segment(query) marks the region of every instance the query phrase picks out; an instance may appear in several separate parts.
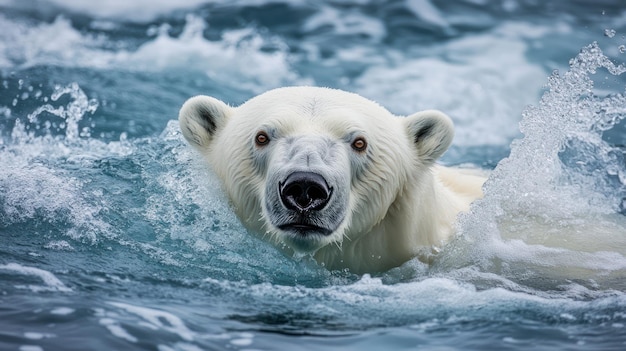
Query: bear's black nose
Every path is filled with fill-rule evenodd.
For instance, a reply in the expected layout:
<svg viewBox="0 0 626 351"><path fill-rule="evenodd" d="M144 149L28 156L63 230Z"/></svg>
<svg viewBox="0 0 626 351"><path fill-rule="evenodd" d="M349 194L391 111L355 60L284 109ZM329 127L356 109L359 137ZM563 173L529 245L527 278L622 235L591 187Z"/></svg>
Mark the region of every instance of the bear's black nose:
<svg viewBox="0 0 626 351"><path fill-rule="evenodd" d="M314 211L322 209L330 200L332 193L332 188L329 187L324 177L318 174L310 172L294 172L287 177L284 182L279 183L279 190L282 201L286 208L300 212Z"/></svg>

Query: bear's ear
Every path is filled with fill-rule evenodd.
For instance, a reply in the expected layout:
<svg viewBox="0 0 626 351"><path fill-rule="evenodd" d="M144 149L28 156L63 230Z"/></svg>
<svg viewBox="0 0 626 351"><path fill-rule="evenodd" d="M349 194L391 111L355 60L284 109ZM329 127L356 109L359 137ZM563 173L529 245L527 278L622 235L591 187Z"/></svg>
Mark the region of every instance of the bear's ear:
<svg viewBox="0 0 626 351"><path fill-rule="evenodd" d="M435 110L427 110L416 113L405 118L404 120L409 136L414 143L417 149L419 158L427 164L432 164L436 160L447 150L451 143L454 135L454 127L450 118L442 112Z"/></svg>
<svg viewBox="0 0 626 351"><path fill-rule="evenodd" d="M193 146L199 148L204 148L210 145L216 132L223 128L227 119L233 110L223 102L212 97L199 95L191 98L186 101L181 108L179 114L179 122L182 133L186 140Z"/></svg>

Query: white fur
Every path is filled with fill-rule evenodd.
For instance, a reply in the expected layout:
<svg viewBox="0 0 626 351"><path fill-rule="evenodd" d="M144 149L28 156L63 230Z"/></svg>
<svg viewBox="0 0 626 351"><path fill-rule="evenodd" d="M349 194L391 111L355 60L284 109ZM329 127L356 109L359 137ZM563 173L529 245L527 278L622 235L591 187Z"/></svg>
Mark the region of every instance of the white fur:
<svg viewBox="0 0 626 351"><path fill-rule="evenodd" d="M484 178L459 170L435 165L434 161L448 148L453 136L452 121L440 111L425 111L406 117L395 116L379 105L358 95L338 90L308 87L292 87L273 90L260 95L237 107L230 107L218 100L204 96L193 97L182 106L179 117L181 128L186 139L202 153L222 181L240 219L252 231L264 237L290 252L299 251L312 253L316 260L331 269L347 268L356 273L379 272L399 265L416 256L425 259L451 236L458 212L467 210L471 201L482 196L481 188ZM293 170L310 171L321 174L326 178L334 193L328 210L320 211L316 219L329 221L334 231L329 235L311 235L304 237L282 231L274 224L283 220L280 200L268 201L277 198L275 183ZM364 137L368 144L366 152L356 152L350 145L356 137ZM270 132L270 142L263 146L256 145L254 139L259 131Z"/></svg>

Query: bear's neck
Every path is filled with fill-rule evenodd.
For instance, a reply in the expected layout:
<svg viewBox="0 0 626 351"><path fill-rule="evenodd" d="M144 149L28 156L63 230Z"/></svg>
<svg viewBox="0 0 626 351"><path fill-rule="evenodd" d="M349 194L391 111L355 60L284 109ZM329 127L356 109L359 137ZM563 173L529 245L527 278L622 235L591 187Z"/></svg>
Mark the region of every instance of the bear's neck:
<svg viewBox="0 0 626 351"><path fill-rule="evenodd" d="M383 220L366 233L356 233L348 236L354 240L344 240L340 249L330 245L321 249L315 254L316 259L330 269L348 268L355 273L377 272L384 271L396 267L417 256L423 261L427 262L432 255L452 234L456 215L464 208L463 204L458 203L452 191L442 184L432 172L426 172L421 179L409 179L403 191L399 193L389 209L387 214Z"/></svg>

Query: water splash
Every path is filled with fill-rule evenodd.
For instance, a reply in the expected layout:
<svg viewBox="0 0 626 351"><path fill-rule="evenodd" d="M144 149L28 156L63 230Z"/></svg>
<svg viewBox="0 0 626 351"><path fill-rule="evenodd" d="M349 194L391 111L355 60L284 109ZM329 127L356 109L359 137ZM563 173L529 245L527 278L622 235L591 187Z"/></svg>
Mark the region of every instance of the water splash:
<svg viewBox="0 0 626 351"><path fill-rule="evenodd" d="M94 159L94 155L103 154L128 153L128 148L122 147L117 143L105 143L89 138L89 128L85 127L79 133L79 125L86 114L95 112L98 106L98 100L89 99L76 82L65 86L57 86L50 97L50 101L61 103L56 107L51 104L46 104L37 108L24 119L18 117L11 132L12 142L0 147L0 162L3 166L0 170L0 226L6 227L19 223L30 222L37 228L57 228L70 238L85 242L97 242L100 236L110 237L115 235L109 224L102 220L100 214L107 207L102 192L97 190L86 190L89 180L71 172L74 165L81 165ZM56 118L62 119L57 123Z"/></svg>
<svg viewBox="0 0 626 351"><path fill-rule="evenodd" d="M30 123L36 123L38 116L46 112L61 118L65 121L59 125L59 128L65 130L65 142L74 142L79 136L86 137L90 136L89 127L85 127L79 133L79 123L87 113L93 114L97 109L99 104L96 99L89 99L75 81L64 87L60 86L56 86L54 91L51 95L50 99L55 102L68 93L71 101L65 106L61 106L55 107L50 104L46 104L39 107L33 112L27 116Z"/></svg>
<svg viewBox="0 0 626 351"><path fill-rule="evenodd" d="M530 107L524 112L520 127L524 137L513 142L510 156L500 162L485 185L485 198L473 205L471 213L460 217L460 237L443 256L440 265L459 265L458 257L468 257L461 265L474 263L483 269L514 276L524 270L527 277L543 267L573 277L583 277L591 271L592 276L626 273L626 261L624 248L626 221L621 214L626 193L624 151L623 146L611 145L602 139L602 133L613 128L626 117L626 98L623 93L598 97L594 92L593 76L600 69L605 69L612 75L620 75L626 72L625 65L616 65L605 56L597 44L593 43L581 50L580 54L570 61L570 70L562 74L555 72L549 79L546 90L538 106ZM456 256L457 264L451 263Z"/></svg>
<svg viewBox="0 0 626 351"><path fill-rule="evenodd" d="M609 38L612 38L616 35L616 31L613 29L605 29L604 34L606 36Z"/></svg>
<svg viewBox="0 0 626 351"><path fill-rule="evenodd" d="M583 140L606 153L621 152L602 141L600 132L611 128L624 117L626 101L623 95L616 95L603 98L594 96L592 76L601 67L606 68L612 75L621 75L626 69L623 65L615 66L603 53L595 43L583 49L579 55L570 62L570 70L561 76L557 71L550 77L547 86L548 90L543 96L538 107L529 107L523 114L523 118L520 124L520 130L525 137L513 143L510 157L501 162L485 188L492 202L500 204L506 213L516 213L520 211L545 217L554 216L578 215L588 211L605 213L615 210L616 198L596 187L589 187L588 180L583 180L577 172L565 166L561 156L574 139ZM593 154L580 149L576 157L593 158ZM584 199L589 199L593 204L585 203ZM608 203L613 204L605 207L601 202ZM623 192L623 187L617 192Z"/></svg>

